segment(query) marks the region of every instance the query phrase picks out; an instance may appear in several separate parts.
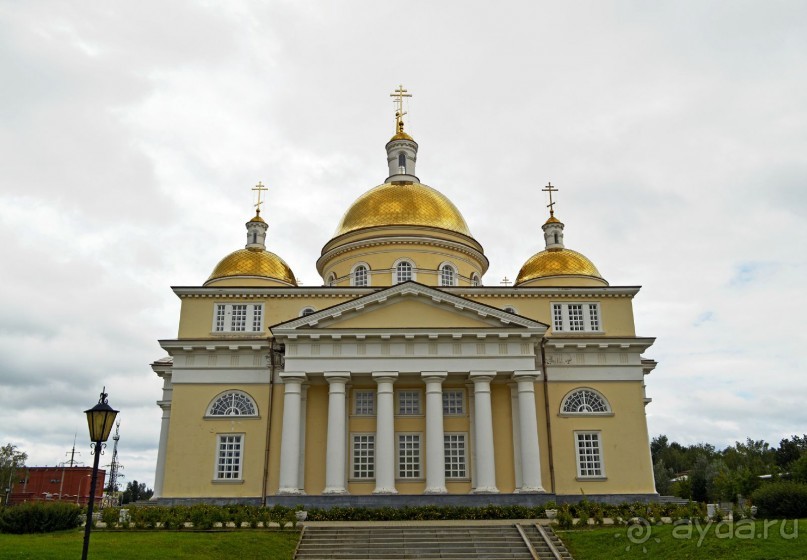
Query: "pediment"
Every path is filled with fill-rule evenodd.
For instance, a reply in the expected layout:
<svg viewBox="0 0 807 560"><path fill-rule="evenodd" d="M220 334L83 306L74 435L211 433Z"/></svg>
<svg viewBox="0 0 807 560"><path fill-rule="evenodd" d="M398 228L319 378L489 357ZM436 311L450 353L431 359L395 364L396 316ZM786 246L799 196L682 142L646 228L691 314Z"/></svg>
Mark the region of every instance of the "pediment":
<svg viewBox="0 0 807 560"><path fill-rule="evenodd" d="M273 326L271 330L275 335L299 330L324 329L349 330L366 329L484 329L509 328L546 331L547 325L437 289L413 282L407 282L317 312L307 316Z"/></svg>

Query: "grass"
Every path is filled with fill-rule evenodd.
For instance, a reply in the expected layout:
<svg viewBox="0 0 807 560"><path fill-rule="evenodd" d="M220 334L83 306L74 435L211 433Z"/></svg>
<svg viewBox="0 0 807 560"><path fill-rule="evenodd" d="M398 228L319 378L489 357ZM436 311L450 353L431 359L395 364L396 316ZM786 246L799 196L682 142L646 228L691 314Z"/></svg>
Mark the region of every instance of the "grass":
<svg viewBox="0 0 807 560"><path fill-rule="evenodd" d="M172 559L217 560L223 558L237 558L241 560L291 560L300 532L290 530L283 532L255 530L243 531L196 532L152 531L133 531L93 531L87 556L91 559L137 560ZM4 560L62 560L66 558L80 558L83 544L83 531L76 530L44 534L26 535L0 534L0 557Z"/></svg>
<svg viewBox="0 0 807 560"><path fill-rule="evenodd" d="M579 560L651 558L655 560L690 560L706 558L713 560L801 560L807 557L807 519L784 521L741 521L736 524L724 523L703 523L687 526L672 526L632 527L617 526L580 530L556 531L574 557Z"/></svg>

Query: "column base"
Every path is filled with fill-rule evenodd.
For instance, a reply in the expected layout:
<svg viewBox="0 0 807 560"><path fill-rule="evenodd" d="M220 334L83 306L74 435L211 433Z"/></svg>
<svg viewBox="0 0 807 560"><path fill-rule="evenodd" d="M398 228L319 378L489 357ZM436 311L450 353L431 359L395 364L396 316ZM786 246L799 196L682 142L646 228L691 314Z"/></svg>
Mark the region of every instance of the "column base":
<svg viewBox="0 0 807 560"><path fill-rule="evenodd" d="M471 491L471 494L498 494L499 490L494 486L488 487L479 487Z"/></svg>
<svg viewBox="0 0 807 560"><path fill-rule="evenodd" d="M393 488L377 488L371 493L376 495L381 494L386 494L391 495L398 494L398 493L397 489Z"/></svg>
<svg viewBox="0 0 807 560"><path fill-rule="evenodd" d="M334 487L332 488L325 488L322 493L324 495L345 495L349 493L345 488L341 487Z"/></svg>
<svg viewBox="0 0 807 560"><path fill-rule="evenodd" d="M448 493L446 487L442 486L440 487L429 487L424 490L424 494L446 494Z"/></svg>
<svg viewBox="0 0 807 560"><path fill-rule="evenodd" d="M542 494L547 492L541 487L522 487L515 490L514 493L523 494Z"/></svg>
<svg viewBox="0 0 807 560"><path fill-rule="evenodd" d="M306 495L304 491L297 488L282 488L278 490L277 495L301 495L299 496Z"/></svg>

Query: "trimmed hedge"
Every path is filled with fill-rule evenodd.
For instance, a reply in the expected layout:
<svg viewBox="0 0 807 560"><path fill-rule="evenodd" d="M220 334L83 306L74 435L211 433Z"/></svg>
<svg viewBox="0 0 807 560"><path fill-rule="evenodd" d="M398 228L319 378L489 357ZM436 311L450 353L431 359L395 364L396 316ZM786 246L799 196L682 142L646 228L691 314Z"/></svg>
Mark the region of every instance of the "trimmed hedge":
<svg viewBox="0 0 807 560"><path fill-rule="evenodd" d="M0 532L18 534L51 532L61 530L72 529L80 525L80 516L83 511L81 507L74 504L55 502L51 503L33 502L0 509Z"/></svg>
<svg viewBox="0 0 807 560"><path fill-rule="evenodd" d="M788 481L780 481L763 485L752 493L751 502L758 507L758 516L768 518L807 518L807 484Z"/></svg>

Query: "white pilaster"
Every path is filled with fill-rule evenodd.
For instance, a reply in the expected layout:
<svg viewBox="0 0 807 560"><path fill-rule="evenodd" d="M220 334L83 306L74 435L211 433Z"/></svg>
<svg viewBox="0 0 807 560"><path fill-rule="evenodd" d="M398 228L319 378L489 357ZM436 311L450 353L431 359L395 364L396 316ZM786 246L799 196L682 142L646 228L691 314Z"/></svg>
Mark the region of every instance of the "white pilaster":
<svg viewBox="0 0 807 560"><path fill-rule="evenodd" d="M473 493L497 493L493 438L492 413L490 383L497 373L489 371L471 371L470 378L474 383L475 417L474 421L475 429L477 485Z"/></svg>
<svg viewBox="0 0 807 560"><path fill-rule="evenodd" d="M395 485L395 466L394 413L393 385L398 376L398 372L375 372L371 375L377 383L377 425L375 447L376 487L373 494L398 494Z"/></svg>
<svg viewBox="0 0 807 560"><path fill-rule="evenodd" d="M167 449L167 442L170 423L171 401L157 401L162 410L162 414L160 434L158 448L158 453L155 474L154 492L151 499L155 500L160 497L162 497Z"/></svg>
<svg viewBox="0 0 807 560"><path fill-rule="evenodd" d="M422 372L422 378L426 385L426 487L424 493L429 494L447 494L445 483L445 459L443 413L442 384L447 376L447 372Z"/></svg>
<svg viewBox="0 0 807 560"><path fill-rule="evenodd" d="M520 423L518 397L518 384L512 381L509 385L511 392L511 419L513 439L513 453L514 467L515 483L516 493L523 483L521 468Z"/></svg>
<svg viewBox="0 0 807 560"><path fill-rule="evenodd" d="M303 493L305 486L305 470L306 428L307 406L307 400L308 384L305 383L301 385L301 394L300 417L299 421L300 429L300 442L299 449L298 472L298 487Z"/></svg>
<svg viewBox="0 0 807 560"><path fill-rule="evenodd" d="M297 495L302 494L299 488L299 478L300 429L301 395L301 386L307 377L304 372L284 372L280 374L284 384L284 402L280 465L280 477L278 494L286 494Z"/></svg>
<svg viewBox="0 0 807 560"><path fill-rule="evenodd" d="M534 385L540 374L540 371L515 371L512 378L517 382L518 390L519 421L521 460L522 484L518 491L522 493L531 492L544 492L542 485L540 455L539 449L537 420L535 402Z"/></svg>
<svg viewBox="0 0 807 560"><path fill-rule="evenodd" d="M325 372L324 376L329 384L329 396L326 459L326 486L322 494L347 494L345 470L346 446L346 384L350 379L350 372Z"/></svg>

